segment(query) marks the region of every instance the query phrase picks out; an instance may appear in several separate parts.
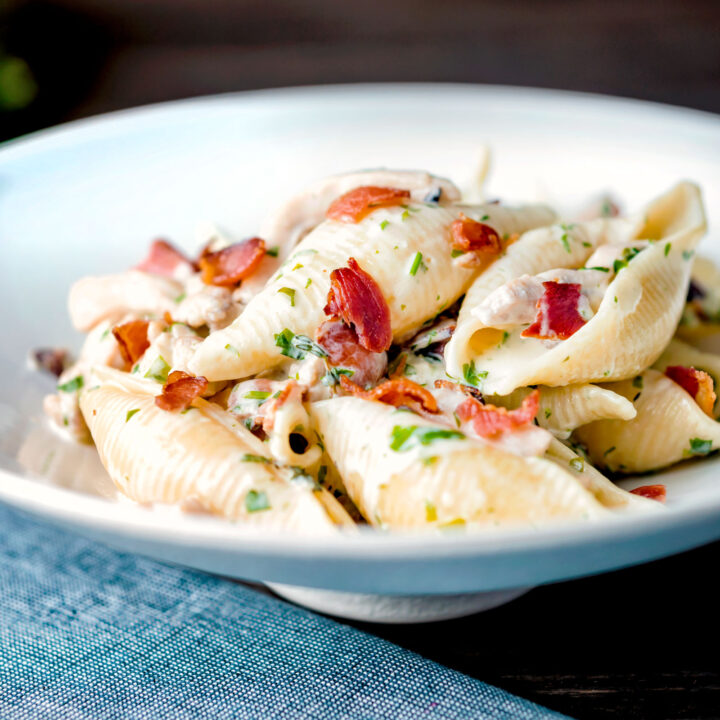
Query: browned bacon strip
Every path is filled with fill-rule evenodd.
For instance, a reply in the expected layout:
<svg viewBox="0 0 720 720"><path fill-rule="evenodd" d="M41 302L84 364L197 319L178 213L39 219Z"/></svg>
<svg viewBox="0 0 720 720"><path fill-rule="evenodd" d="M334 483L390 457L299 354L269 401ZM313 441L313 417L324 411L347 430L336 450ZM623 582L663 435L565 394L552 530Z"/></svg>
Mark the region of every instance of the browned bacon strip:
<svg viewBox="0 0 720 720"><path fill-rule="evenodd" d="M249 276L255 271L265 255L265 243L261 238L253 237L239 243L234 244L215 252L204 252L199 259L199 266L202 273L202 279L205 284L219 286L233 286Z"/></svg>
<svg viewBox="0 0 720 720"><path fill-rule="evenodd" d="M508 432L512 432L532 422L536 415L539 407L539 390L535 389L523 401L520 408L509 411L505 408L482 404L472 397L468 398L456 408L456 413L462 422L471 422L474 432L481 437L491 437Z"/></svg>
<svg viewBox="0 0 720 720"><path fill-rule="evenodd" d="M336 221L350 223L357 223L377 208L398 205L410 198L410 191L393 188L370 186L363 186L350 191L341 196L334 201L326 212L326 217Z"/></svg>
<svg viewBox="0 0 720 720"><path fill-rule="evenodd" d="M142 320L135 320L114 327L112 330L113 335L117 341L120 352L125 362L132 366L139 360L150 345L147 334L149 322Z"/></svg>
<svg viewBox="0 0 720 720"><path fill-rule="evenodd" d="M187 409L195 398L199 397L206 389L208 385L207 379L201 376L197 377L188 374L182 371L173 371L169 375L160 395L155 398L155 403L160 409L171 412L181 411Z"/></svg>

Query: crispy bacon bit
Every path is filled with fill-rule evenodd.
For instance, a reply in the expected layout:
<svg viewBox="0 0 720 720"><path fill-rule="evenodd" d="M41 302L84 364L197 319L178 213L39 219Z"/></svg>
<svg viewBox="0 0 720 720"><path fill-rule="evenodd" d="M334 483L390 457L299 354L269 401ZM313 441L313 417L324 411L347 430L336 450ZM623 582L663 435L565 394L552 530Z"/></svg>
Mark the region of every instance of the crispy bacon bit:
<svg viewBox="0 0 720 720"><path fill-rule="evenodd" d="M277 411L287 402L292 398L301 400L305 387L301 386L294 380L289 380L286 385L277 397L270 400L265 403L264 415L262 423L262 428L265 433L269 434L272 430L274 426L274 418Z"/></svg>
<svg viewBox="0 0 720 720"><path fill-rule="evenodd" d="M207 378L200 376L196 377L182 371L173 371L169 375L160 395L155 398L155 403L160 409L171 412L181 411L187 409L195 398L199 397L206 389L208 385Z"/></svg>
<svg viewBox="0 0 720 720"><path fill-rule="evenodd" d="M32 352L32 357L38 369L43 370L57 377L61 375L68 365L69 357L68 351L64 349L48 348L40 348Z"/></svg>
<svg viewBox="0 0 720 720"><path fill-rule="evenodd" d="M137 270L163 276L172 277L177 267L181 264L187 265L190 270L194 269L193 263L183 253L168 242L159 238L153 242L146 258L134 268Z"/></svg>
<svg viewBox="0 0 720 720"><path fill-rule="evenodd" d="M521 333L522 337L533 337L543 339L567 339L580 329L587 321L580 315L578 307L581 296L581 285L573 283L560 283L553 281L543 282L544 293L537 304L537 314L534 323L527 328Z"/></svg>
<svg viewBox="0 0 720 720"><path fill-rule="evenodd" d="M434 384L435 388L440 389L446 389L459 392L482 401L482 393L476 388L447 380L437 379Z"/></svg>
<svg viewBox="0 0 720 720"><path fill-rule="evenodd" d="M372 186L362 186L348 192L338 198L331 204L326 213L326 217L336 221L350 223L357 223L376 209L380 207L387 207L401 204L410 198L410 191L401 189Z"/></svg>
<svg viewBox="0 0 720 720"><path fill-rule="evenodd" d="M392 332L389 307L379 287L373 278L359 266L355 259L351 257L348 261L348 267L333 270L331 274L331 286L324 311L326 315L340 317L349 325L353 326L356 332L361 346L373 352L382 352L388 350L392 342Z"/></svg>
<svg viewBox="0 0 720 720"><path fill-rule="evenodd" d="M353 371L352 379L361 386L375 385L384 373L387 366L387 358L385 354L370 351L360 345L357 334L353 328L347 325L339 318L324 321L319 327L316 336L317 343L327 352L329 364L334 367L347 369Z"/></svg>
<svg viewBox="0 0 720 720"><path fill-rule="evenodd" d="M632 489L630 492L637 495L664 503L666 500L666 486L663 484L657 484L642 486Z"/></svg>
<svg viewBox="0 0 720 720"><path fill-rule="evenodd" d="M539 390L535 389L525 398L519 408L509 411L505 408L488 405L483 405L474 398L469 397L456 408L456 413L462 422L471 422L474 432L481 437L490 437L507 432L511 432L532 422L536 415L539 407Z"/></svg>
<svg viewBox="0 0 720 720"><path fill-rule="evenodd" d="M418 413L437 413L438 408L436 399L429 391L411 380L404 378L398 378L386 381L371 390L367 391L345 376L340 376L341 387L347 392L353 395L364 399L377 401L397 407L406 407Z"/></svg>
<svg viewBox="0 0 720 720"><path fill-rule="evenodd" d="M716 399L716 394L714 390L714 382L711 376L706 372L698 370L693 367L679 366L668 366L665 370L665 375L679 385L689 394L693 397L705 414L712 417L714 407Z"/></svg>
<svg viewBox="0 0 720 720"><path fill-rule="evenodd" d="M502 250L502 245L500 237L496 230L486 224L474 220L461 213L459 218L451 224L452 248L463 252L474 252L494 254L499 254Z"/></svg>
<svg viewBox="0 0 720 720"><path fill-rule="evenodd" d="M135 320L113 327L112 333L118 344L121 355L127 364L133 365L139 360L150 345L148 337L148 321L140 320Z"/></svg>
<svg viewBox="0 0 720 720"><path fill-rule="evenodd" d="M202 279L205 284L225 287L235 285L252 274L257 268L265 255L265 242L256 236L229 246L216 252L208 252L204 250L199 260L199 266L202 273Z"/></svg>

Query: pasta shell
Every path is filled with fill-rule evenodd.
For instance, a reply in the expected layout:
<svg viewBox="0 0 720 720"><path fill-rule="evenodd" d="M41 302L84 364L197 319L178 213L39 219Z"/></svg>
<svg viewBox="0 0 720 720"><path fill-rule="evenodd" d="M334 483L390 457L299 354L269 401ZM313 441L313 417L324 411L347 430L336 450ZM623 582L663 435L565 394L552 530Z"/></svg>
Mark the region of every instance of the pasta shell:
<svg viewBox="0 0 720 720"><path fill-rule="evenodd" d="M330 287L330 275L333 269L345 266L352 256L377 282L390 308L393 335L397 339L411 334L427 320L454 302L464 293L477 271L457 264L452 257L448 230L461 211L476 219L485 217L500 234L520 232L552 221L554 214L542 205L515 209L494 205L470 207L410 203L405 207L380 208L358 223L324 222L304 238L280 270L229 327L211 334L199 347L191 364L193 371L212 380L241 378L266 370L284 360L275 344L275 335L288 328L297 334L312 336L325 318L323 310Z"/></svg>
<svg viewBox="0 0 720 720"><path fill-rule="evenodd" d="M633 401L637 414L631 421L603 420L586 425L576 430L575 437L586 446L593 463L614 472L639 473L659 469L692 457L704 455L720 447L720 424L705 414L690 395L684 389L657 370L647 369L636 378L603 386Z"/></svg>
<svg viewBox="0 0 720 720"><path fill-rule="evenodd" d="M574 429L599 419L613 419L628 420L635 417L636 411L629 400L611 391L593 384L579 384L560 388L542 387L540 394L540 406L537 418L538 424L562 439L569 437ZM506 396L485 396L491 404L510 408L518 407L526 395L531 392L531 388L521 388Z"/></svg>
<svg viewBox="0 0 720 720"><path fill-rule="evenodd" d="M218 407L199 399L195 400L192 409L185 413L165 412L156 407L150 385L130 380L124 373L103 369L96 374L104 379L101 384L82 393L80 403L103 464L120 491L137 502L146 503L158 502L172 504L193 500L209 511L252 526L309 533L327 533L335 531L339 525L351 525L352 521L336 500L325 489L315 489L311 483L288 481L289 472L275 468L266 456L261 442Z"/></svg>
<svg viewBox="0 0 720 720"><path fill-rule="evenodd" d="M165 312L172 312L176 306L175 299L182 293L183 285L175 280L134 270L108 276L94 276L83 278L72 285L67 303L73 327L86 333L103 320L115 320L129 313L154 313L161 315Z"/></svg>
<svg viewBox="0 0 720 720"><path fill-rule="evenodd" d="M691 273L691 279L702 293L701 297L689 300L677 329L677 336L683 340L689 342L703 350L711 352L720 352L720 269L711 259L701 256L696 256ZM695 307L698 303L701 311L700 317Z"/></svg>
<svg viewBox="0 0 720 720"><path fill-rule="evenodd" d="M518 241L508 247L504 255L476 278L467 292L459 312L456 329L445 350L445 356L448 372L460 378L464 364L469 364L486 343L497 343L495 336L503 337L501 332L485 333L488 337L473 337L485 328L482 322L473 315L472 311L492 292L513 279L525 274L533 275L555 268L573 268L582 266L598 246L612 239L621 240L633 237L643 223L637 220L617 219L597 219L591 221L569 225L555 225L533 229L522 235Z"/></svg>
<svg viewBox="0 0 720 720"><path fill-rule="evenodd" d="M691 265L689 259L706 226L700 190L692 183L681 183L647 207L643 226L636 237L657 240L641 252L611 282L595 315L572 336L549 347L542 339L521 337L522 327L513 330L503 342L497 342L501 332L494 328L472 325L469 338L467 328L456 334L448 345L448 372L460 376L469 362L483 375L482 390L492 394L506 395L519 387L538 384L556 386L628 378L654 362L672 337L684 305ZM477 282L487 282L482 275Z"/></svg>
<svg viewBox="0 0 720 720"><path fill-rule="evenodd" d="M533 524L564 518L593 518L603 516L606 510L570 472L543 458L522 458L463 436L437 439L424 446L419 443L407 449L392 449L390 444L410 428L456 433L412 413L358 398L346 397L312 404L313 417L328 454L333 458L351 498L369 523L396 529L470 524L478 526Z"/></svg>

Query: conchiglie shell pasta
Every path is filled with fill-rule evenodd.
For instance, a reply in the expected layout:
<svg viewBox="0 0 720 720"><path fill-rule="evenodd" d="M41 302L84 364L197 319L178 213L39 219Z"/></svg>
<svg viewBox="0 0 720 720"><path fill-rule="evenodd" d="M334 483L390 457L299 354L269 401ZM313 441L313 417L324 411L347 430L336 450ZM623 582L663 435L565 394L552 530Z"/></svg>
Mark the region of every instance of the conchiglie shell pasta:
<svg viewBox="0 0 720 720"><path fill-rule="evenodd" d="M640 380L630 379L604 386L627 398L636 398L633 403L637 412L636 417L631 421L603 420L578 428L574 436L586 446L593 463L615 472L632 473L651 471L671 465L682 460L720 448L720 425L702 411L693 398L680 386L656 370L648 369L641 373Z"/></svg>
<svg viewBox="0 0 720 720"><path fill-rule="evenodd" d="M377 282L390 308L393 336L397 339L408 335L462 296L478 270L462 266L451 255L450 226L461 211L476 219L483 217L501 234L512 234L551 222L555 215L542 205L515 209L494 205L470 207L433 205L411 202L405 207L379 208L357 224L327 220L307 235L277 273L229 327L211 334L197 350L191 365L194 372L211 380L242 378L270 368L284 359L275 343L274 336L285 328L312 337L325 318L324 312L332 270L345 266L351 256ZM419 253L423 260L411 275L411 270Z"/></svg>
<svg viewBox="0 0 720 720"><path fill-rule="evenodd" d="M448 372L459 377L464 364L471 362L479 349L488 341L494 344L497 332L481 333L485 326L471 312L492 292L513 279L525 274L533 275L555 268L574 268L582 266L598 246L612 239L618 241L632 238L642 225L641 220L613 219L601 219L569 225L555 225L533 229L524 234L506 250L505 254L478 276L469 288L461 306L455 331L445 350L445 356Z"/></svg>
<svg viewBox="0 0 720 720"><path fill-rule="evenodd" d="M390 446L394 429L416 426L420 428L447 429L412 413L358 398L347 397L316 403L312 407L313 417L328 454L333 458L352 500L371 524L397 529L468 524L479 526L537 524L564 518L596 518L607 512L570 472L543 458L522 458L485 444L465 438L435 440L426 446L417 445L404 451L392 450Z"/></svg>
<svg viewBox="0 0 720 720"><path fill-rule="evenodd" d="M126 382L121 373L105 370L101 373L107 380L81 394L80 404L104 466L120 491L137 502L156 502L172 504L193 500L209 511L248 525L271 529L323 534L335 531L339 524L353 524L348 515L326 489L318 490L305 483L294 483L284 478L281 471L268 462L249 461L246 456L264 456L263 444L216 406L199 399L186 414L161 411L154 403L154 394L138 390L140 385ZM248 492L265 493L270 508L251 512L246 505ZM226 415L227 419L220 420L218 414Z"/></svg>
<svg viewBox="0 0 720 720"><path fill-rule="evenodd" d="M540 405L537 417L538 424L560 438L567 438L574 429L599 419L615 419L628 420L635 417L636 411L629 400L611 391L592 384L578 384L560 388L544 387L540 388ZM521 388L506 396L486 396L487 401L495 405L511 408L518 407L524 398L532 391L528 388Z"/></svg>
<svg viewBox="0 0 720 720"><path fill-rule="evenodd" d="M647 207L644 224L637 237L656 241L636 256L611 282L595 315L579 330L566 340L549 347L542 339L521 337L522 326L513 331L505 343L497 343L496 328L475 328L469 359L484 376L483 388L486 393L505 395L520 387L538 384L554 386L628 378L654 362L672 337L684 305L691 267L690 256L706 227L700 191L694 184L682 183ZM477 345L477 339L487 332L493 333L493 342L484 348ZM458 357L456 353L455 362L447 372L458 374Z"/></svg>

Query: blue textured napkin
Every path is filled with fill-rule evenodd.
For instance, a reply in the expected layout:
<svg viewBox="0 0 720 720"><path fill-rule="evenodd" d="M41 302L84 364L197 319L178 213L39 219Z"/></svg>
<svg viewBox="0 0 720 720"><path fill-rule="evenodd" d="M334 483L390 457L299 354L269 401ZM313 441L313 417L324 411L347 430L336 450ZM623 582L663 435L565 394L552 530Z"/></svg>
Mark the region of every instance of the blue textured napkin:
<svg viewBox="0 0 720 720"><path fill-rule="evenodd" d="M0 719L81 718L96 720L111 718L213 718L393 718L497 718L523 720L563 717L377 638L226 580L112 550L0 505Z"/></svg>

